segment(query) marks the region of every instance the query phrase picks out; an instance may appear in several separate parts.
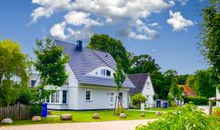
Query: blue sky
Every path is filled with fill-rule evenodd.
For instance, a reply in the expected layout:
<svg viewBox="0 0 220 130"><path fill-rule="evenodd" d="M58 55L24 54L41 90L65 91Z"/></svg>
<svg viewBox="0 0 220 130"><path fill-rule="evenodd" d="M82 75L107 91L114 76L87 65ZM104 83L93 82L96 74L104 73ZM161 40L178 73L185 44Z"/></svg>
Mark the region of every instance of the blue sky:
<svg viewBox="0 0 220 130"><path fill-rule="evenodd" d="M78 0L74 1L68 0L34 0L30 1L26 0L0 0L0 40L9 39L19 42L21 45L23 52L33 56L32 48L35 47L35 41L37 37L41 39L47 36L52 36L56 38L74 43L77 39L82 39L85 47L89 42L89 37L96 33L104 33L109 35L122 41L127 50L137 55L142 54L150 54L162 68L162 72L168 69L176 69L181 74L193 73L199 69L205 69L207 66L197 47L199 46L196 43L200 41L196 37L199 33L199 23L201 23L201 9L207 5L207 0L113 0L97 0L93 1L89 0Z"/></svg>

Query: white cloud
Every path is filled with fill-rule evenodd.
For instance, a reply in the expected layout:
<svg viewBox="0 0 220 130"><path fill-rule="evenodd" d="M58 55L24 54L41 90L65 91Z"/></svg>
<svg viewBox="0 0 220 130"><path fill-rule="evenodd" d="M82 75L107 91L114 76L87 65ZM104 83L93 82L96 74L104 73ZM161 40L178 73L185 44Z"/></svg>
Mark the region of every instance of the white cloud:
<svg viewBox="0 0 220 130"><path fill-rule="evenodd" d="M101 23L100 23L97 21L90 18L90 14L88 13L80 12L72 11L70 12L69 12L64 16L65 20L68 24L71 24L76 26L85 25L86 27L91 26L100 26L103 24Z"/></svg>
<svg viewBox="0 0 220 130"><path fill-rule="evenodd" d="M56 36L60 34L62 38L70 36L77 36L75 35L70 35L75 32L84 30L76 30L76 28L80 27L83 29L91 30L87 28L94 26L101 26L114 23L121 24L127 24L128 30L131 30L128 36L132 38L145 39L152 39L158 37L158 33L155 29L149 29L157 26L155 25L148 25L147 23L143 23L150 15L154 13L158 13L162 10L169 8L175 5L173 0L167 1L169 0L73 0L75 1L67 0L32 0L32 3L39 5L31 14L32 19L31 23L37 22L40 18L44 17L48 18L55 14L56 12L61 11L66 11L63 22L65 22L66 26L63 26L59 23L55 24L51 29L57 31L54 33L50 31L52 36ZM68 34L66 36L64 33L65 28L70 28L74 28L73 32L67 31ZM142 22L140 25L135 22L141 18ZM124 23L124 20L129 21Z"/></svg>
<svg viewBox="0 0 220 130"><path fill-rule="evenodd" d="M182 6L187 5L185 4L189 1L187 0L176 0L178 3L179 1Z"/></svg>
<svg viewBox="0 0 220 130"><path fill-rule="evenodd" d="M148 24L148 26L152 27L156 27L160 25L156 22L155 22L153 23Z"/></svg>
<svg viewBox="0 0 220 130"><path fill-rule="evenodd" d="M176 31L187 30L187 27L192 26L193 26L194 23L190 20L185 19L181 14L180 12L174 12L170 11L170 13L169 11L170 17L167 21L167 23L171 25L173 27L173 31Z"/></svg>
<svg viewBox="0 0 220 130"><path fill-rule="evenodd" d="M33 10L33 11L31 15L32 19L31 23L36 23L40 18L45 17L47 18L53 15L54 13L55 12L61 10L66 10L70 9L71 6L70 3L71 0L32 0L33 5L34 4L37 4L41 6L37 8Z"/></svg>
<svg viewBox="0 0 220 130"><path fill-rule="evenodd" d="M53 26L50 30L51 35L57 38L64 40L68 38L65 34L64 31L65 31L66 23L64 22L60 23L58 23Z"/></svg>

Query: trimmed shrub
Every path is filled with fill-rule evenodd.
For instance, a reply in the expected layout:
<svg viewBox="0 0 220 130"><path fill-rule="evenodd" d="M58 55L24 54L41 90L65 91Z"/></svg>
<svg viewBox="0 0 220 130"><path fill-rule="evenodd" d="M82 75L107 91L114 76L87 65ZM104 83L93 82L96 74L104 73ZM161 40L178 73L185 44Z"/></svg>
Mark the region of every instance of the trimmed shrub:
<svg viewBox="0 0 220 130"><path fill-rule="evenodd" d="M220 128L219 122L217 121L215 117L211 117L207 115L195 106L191 104L186 104L182 107L179 107L177 111L175 112L170 113L166 114L160 119L153 122L149 123L146 125L140 125L136 127L136 130L216 130Z"/></svg>
<svg viewBox="0 0 220 130"><path fill-rule="evenodd" d="M193 103L193 104L198 105L207 105L208 103L208 99L204 97L184 97L184 103L194 102Z"/></svg>
<svg viewBox="0 0 220 130"><path fill-rule="evenodd" d="M41 116L42 108L41 104L32 104L31 107L30 112L31 110L31 116Z"/></svg>
<svg viewBox="0 0 220 130"><path fill-rule="evenodd" d="M147 99L144 95L140 94L136 94L134 95L133 95L131 99L132 101L132 105L136 107L134 108L140 108L141 103L144 103Z"/></svg>

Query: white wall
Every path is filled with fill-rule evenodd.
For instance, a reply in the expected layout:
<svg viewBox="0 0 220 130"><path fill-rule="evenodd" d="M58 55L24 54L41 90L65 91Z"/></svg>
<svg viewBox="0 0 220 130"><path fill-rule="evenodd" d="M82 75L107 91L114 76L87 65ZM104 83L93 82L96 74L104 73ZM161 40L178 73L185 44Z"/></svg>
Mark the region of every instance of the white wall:
<svg viewBox="0 0 220 130"><path fill-rule="evenodd" d="M84 86L80 86L78 90L78 108L79 110L88 109L113 109L114 107L115 101L115 97L117 93L116 89L109 87L102 87ZM127 96L128 92L128 89L123 89L119 92L123 92L123 106L124 108L128 108L128 100ZM86 90L91 90L92 92L92 101L86 101ZM114 94L113 98L114 96L113 102L110 101L110 93L113 92Z"/></svg>
<svg viewBox="0 0 220 130"><path fill-rule="evenodd" d="M67 97L68 109L78 109L78 95L79 97L78 92L78 87L70 87L68 88Z"/></svg>
<svg viewBox="0 0 220 130"><path fill-rule="evenodd" d="M216 98L219 99L220 99L220 92L216 87ZM220 107L220 102L216 102L216 106L219 107Z"/></svg>
<svg viewBox="0 0 220 130"><path fill-rule="evenodd" d="M145 83L143 88L142 93L144 95L147 97L146 105L148 105L148 107L153 107L153 103L154 103L153 99L154 93L155 95L154 90L150 76L149 75Z"/></svg>
<svg viewBox="0 0 220 130"><path fill-rule="evenodd" d="M65 67L68 74L68 85L72 87L74 87L78 86L78 81L70 66L69 64L65 64L67 65Z"/></svg>

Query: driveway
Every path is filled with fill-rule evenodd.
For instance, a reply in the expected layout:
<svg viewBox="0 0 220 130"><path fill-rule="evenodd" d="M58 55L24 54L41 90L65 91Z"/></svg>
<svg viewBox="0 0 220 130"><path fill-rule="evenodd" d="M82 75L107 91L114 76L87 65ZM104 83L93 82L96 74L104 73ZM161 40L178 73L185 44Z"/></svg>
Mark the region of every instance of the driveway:
<svg viewBox="0 0 220 130"><path fill-rule="evenodd" d="M156 119L151 119L149 120L138 120L120 121L115 121L101 122L83 123L69 123L51 124L42 124L30 125L12 126L8 126L0 127L0 130L134 130L136 126L141 124L145 124L148 122L153 121Z"/></svg>

